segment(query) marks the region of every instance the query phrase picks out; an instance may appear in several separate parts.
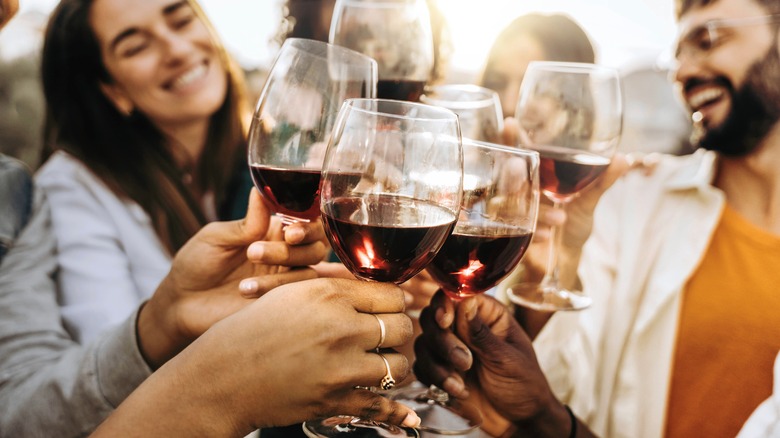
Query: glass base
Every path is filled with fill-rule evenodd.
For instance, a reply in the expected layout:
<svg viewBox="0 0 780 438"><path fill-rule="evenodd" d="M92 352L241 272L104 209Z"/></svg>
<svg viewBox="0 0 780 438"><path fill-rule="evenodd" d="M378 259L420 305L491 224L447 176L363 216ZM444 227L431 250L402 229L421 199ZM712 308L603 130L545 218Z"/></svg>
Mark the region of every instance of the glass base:
<svg viewBox="0 0 780 438"><path fill-rule="evenodd" d="M328 418L309 421L302 424L304 433L310 438L347 437L400 437L419 438L420 436L417 430L410 428L404 428L370 420L366 420L352 416L335 416Z"/></svg>
<svg viewBox="0 0 780 438"><path fill-rule="evenodd" d="M478 428L482 423L482 414L473 404L464 402L450 397L442 390L435 387L429 389L413 386L393 392L389 397L413 409L421 419L421 423L418 429L425 432L431 432L438 435L464 435Z"/></svg>
<svg viewBox="0 0 780 438"><path fill-rule="evenodd" d="M521 283L507 288L507 295L513 303L539 311L551 312L565 310L581 310L589 307L592 303L592 299L578 291L571 291L555 288L557 287L533 283Z"/></svg>

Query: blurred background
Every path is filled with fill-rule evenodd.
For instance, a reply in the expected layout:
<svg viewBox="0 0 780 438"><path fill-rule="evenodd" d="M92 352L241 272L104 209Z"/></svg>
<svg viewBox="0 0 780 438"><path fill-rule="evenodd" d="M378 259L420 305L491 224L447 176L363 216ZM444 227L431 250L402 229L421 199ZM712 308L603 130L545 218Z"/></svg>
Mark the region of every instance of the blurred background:
<svg viewBox="0 0 780 438"><path fill-rule="evenodd" d="M682 107L677 103L671 83L667 80L671 46L675 37L673 0L439 0L438 5L450 29L452 50L444 82L474 82L482 69L489 48L501 29L515 18L529 12L561 12L569 15L583 27L596 47L597 62L620 69L624 77L625 127L621 148L628 152L635 150L683 153L690 148L679 138L687 138L688 122ZM38 72L38 53L48 13L56 4L57 0L21 0L19 15L0 36L0 151L20 158L33 168L37 166L43 108ZM251 88L261 88L264 74L280 45L274 40L283 18L283 0L200 0L228 48L247 72Z"/></svg>

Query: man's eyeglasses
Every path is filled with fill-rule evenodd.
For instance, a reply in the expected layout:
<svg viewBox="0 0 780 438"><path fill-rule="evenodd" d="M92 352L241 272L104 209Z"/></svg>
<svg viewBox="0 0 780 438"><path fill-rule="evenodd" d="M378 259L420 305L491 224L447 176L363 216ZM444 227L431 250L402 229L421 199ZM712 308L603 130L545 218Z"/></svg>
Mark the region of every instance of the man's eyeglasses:
<svg viewBox="0 0 780 438"><path fill-rule="evenodd" d="M683 56L689 56L694 59L698 59L723 43L724 37L728 34L723 30L737 27L768 24L780 22L780 14L767 15L727 19L718 19L710 20L700 25L695 27L680 38L676 46L675 54L675 58L679 60Z"/></svg>

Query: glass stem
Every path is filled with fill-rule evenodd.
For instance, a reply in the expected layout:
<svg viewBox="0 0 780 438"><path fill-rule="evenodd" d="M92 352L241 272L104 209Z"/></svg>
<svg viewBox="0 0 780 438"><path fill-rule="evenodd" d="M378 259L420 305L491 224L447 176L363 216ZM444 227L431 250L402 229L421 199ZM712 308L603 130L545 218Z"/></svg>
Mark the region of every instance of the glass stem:
<svg viewBox="0 0 780 438"><path fill-rule="evenodd" d="M559 285L559 274L558 257L562 242L562 231L559 226L553 226L550 228L549 249L545 275L541 283L544 286L549 286L557 289ZM559 201L553 201L553 208L561 210L564 208L564 204Z"/></svg>

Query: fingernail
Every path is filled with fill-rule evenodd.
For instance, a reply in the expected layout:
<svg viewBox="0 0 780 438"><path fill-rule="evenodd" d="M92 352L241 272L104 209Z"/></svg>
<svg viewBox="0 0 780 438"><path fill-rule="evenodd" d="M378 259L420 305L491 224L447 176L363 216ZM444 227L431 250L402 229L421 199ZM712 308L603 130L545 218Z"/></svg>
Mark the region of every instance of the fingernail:
<svg viewBox="0 0 780 438"><path fill-rule="evenodd" d="M445 329L449 328L452 323L452 315L448 313L442 308L437 308L435 316L437 322L440 328Z"/></svg>
<svg viewBox="0 0 780 438"><path fill-rule="evenodd" d="M301 241L305 238L305 233L303 229L299 227L288 227L285 231L286 241L292 242L296 243Z"/></svg>
<svg viewBox="0 0 780 438"><path fill-rule="evenodd" d="M470 351L459 347L454 347L450 354L450 359L455 366L460 370L465 370L469 369L471 364L472 358Z"/></svg>
<svg viewBox="0 0 780 438"><path fill-rule="evenodd" d="M259 285L257 281L248 279L247 279L240 281L239 288L241 292L243 292L247 293L254 292L259 288Z"/></svg>
<svg viewBox="0 0 780 438"><path fill-rule="evenodd" d="M457 379L453 377L448 377L442 384L442 388L448 393L455 396L460 395L465 389L463 382L462 382Z"/></svg>
<svg viewBox="0 0 780 438"><path fill-rule="evenodd" d="M256 243L249 246L247 252L247 256L251 259L261 259L264 254L264 247L261 243Z"/></svg>
<svg viewBox="0 0 780 438"><path fill-rule="evenodd" d="M465 314L467 321L471 321L475 318L477 311L477 305L475 299L468 299L461 304L465 306Z"/></svg>
<svg viewBox="0 0 780 438"><path fill-rule="evenodd" d="M406 427L415 428L419 427L421 423L421 419L419 418L415 412L410 412L405 418L402 423L402 426Z"/></svg>

